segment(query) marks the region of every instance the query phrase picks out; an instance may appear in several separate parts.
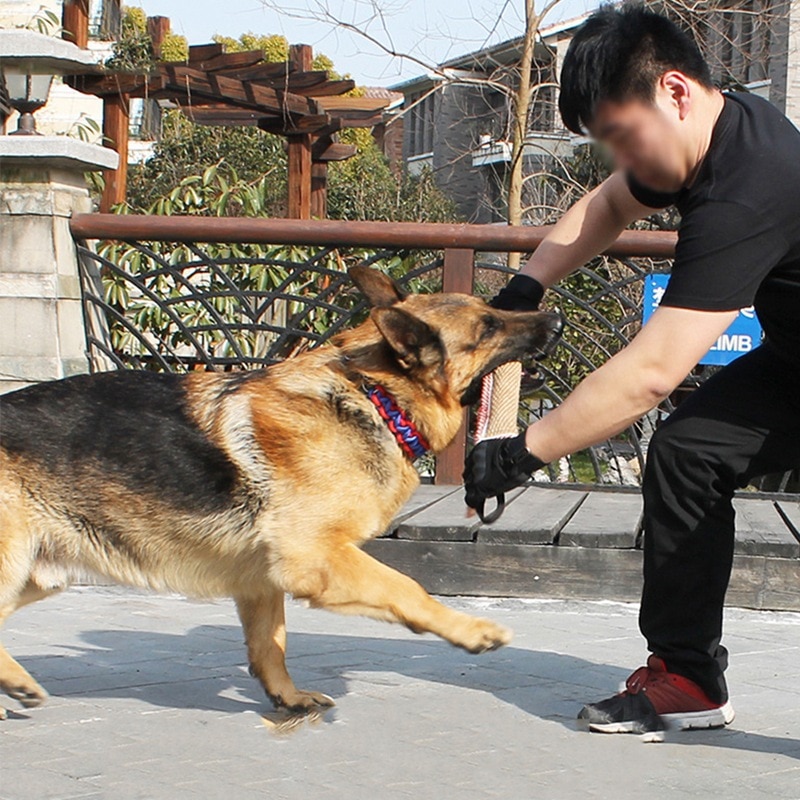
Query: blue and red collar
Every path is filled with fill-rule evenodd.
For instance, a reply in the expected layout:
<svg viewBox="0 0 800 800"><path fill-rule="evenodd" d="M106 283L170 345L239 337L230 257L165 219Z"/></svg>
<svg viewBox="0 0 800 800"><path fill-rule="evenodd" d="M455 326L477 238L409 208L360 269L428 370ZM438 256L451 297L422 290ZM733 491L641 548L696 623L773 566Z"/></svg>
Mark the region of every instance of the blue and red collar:
<svg viewBox="0 0 800 800"><path fill-rule="evenodd" d="M371 388L365 390L368 397L408 458L412 461L424 455L430 448L429 444L419 431L413 422L397 404L393 396L386 391L381 385L377 384Z"/></svg>

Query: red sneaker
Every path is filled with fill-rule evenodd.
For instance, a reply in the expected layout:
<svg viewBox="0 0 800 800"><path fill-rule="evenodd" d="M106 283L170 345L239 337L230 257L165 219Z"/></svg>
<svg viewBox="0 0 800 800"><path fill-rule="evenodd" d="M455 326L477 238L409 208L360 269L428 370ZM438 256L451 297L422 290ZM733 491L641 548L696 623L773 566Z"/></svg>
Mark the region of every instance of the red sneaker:
<svg viewBox="0 0 800 800"><path fill-rule="evenodd" d="M611 733L631 732L647 734L661 732L668 728L681 730L721 727L730 723L734 718L734 711L729 701L719 704L712 701L696 683L683 676L668 672L664 660L652 654L648 659L647 666L641 667L631 674L623 691L605 700L584 706L578 716L578 722L592 731Z"/></svg>

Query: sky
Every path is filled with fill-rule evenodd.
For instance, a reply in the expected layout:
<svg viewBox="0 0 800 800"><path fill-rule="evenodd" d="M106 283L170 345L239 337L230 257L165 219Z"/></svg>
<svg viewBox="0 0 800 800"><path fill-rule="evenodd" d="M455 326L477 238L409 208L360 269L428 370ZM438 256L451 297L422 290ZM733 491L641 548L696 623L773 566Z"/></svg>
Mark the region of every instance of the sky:
<svg viewBox="0 0 800 800"><path fill-rule="evenodd" d="M333 59L337 71L350 74L360 85L388 86L426 72L424 67L521 34L523 0L358 0L131 0L128 5L141 5L149 16L162 15L170 18L173 31L186 36L190 44L206 43L217 33L236 37L245 32L282 34L292 43L306 43ZM545 19L545 24L577 16L596 7L599 0L560 0ZM362 36L333 21L342 21L365 32L396 52L410 54L410 58L392 57Z"/></svg>

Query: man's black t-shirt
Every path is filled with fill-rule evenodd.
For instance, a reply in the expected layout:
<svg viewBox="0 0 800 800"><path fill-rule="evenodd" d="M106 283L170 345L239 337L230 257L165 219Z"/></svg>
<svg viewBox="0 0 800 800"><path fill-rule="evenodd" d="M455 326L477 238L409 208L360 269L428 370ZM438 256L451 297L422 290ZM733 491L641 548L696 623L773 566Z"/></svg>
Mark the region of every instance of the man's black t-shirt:
<svg viewBox="0 0 800 800"><path fill-rule="evenodd" d="M653 192L628 173L627 182L634 197L645 205L660 209L675 204L682 216L671 277L661 305L704 310L732 310L754 305L768 342L788 358L800 363L800 131L775 107L763 98L745 93L725 93L723 108L713 130L710 146L692 185L673 194Z"/></svg>

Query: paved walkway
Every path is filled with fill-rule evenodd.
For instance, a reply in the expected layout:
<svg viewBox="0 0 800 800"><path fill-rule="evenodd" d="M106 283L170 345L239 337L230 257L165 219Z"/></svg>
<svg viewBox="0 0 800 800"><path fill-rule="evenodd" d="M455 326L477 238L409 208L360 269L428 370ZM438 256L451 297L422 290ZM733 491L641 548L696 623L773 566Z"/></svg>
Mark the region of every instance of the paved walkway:
<svg viewBox="0 0 800 800"><path fill-rule="evenodd" d="M0 799L9 800L60 798L247 800L251 799L431 800L691 797L800 798L800 614L728 610L726 642L734 654L729 676L738 717L729 730L671 734L663 744L644 744L637 736L602 736L576 730L573 717L584 700L605 697L644 658L633 605L539 600L445 600L511 625L517 633L512 645L498 652L473 657L431 637L416 637L398 627L289 606L290 668L298 685L331 693L339 705L315 725L304 722L290 734L277 735L255 682L246 673L241 634L232 604L192 602L109 588L78 588L19 612L5 627L4 642L54 695L46 706L10 716L0 724Z"/></svg>

